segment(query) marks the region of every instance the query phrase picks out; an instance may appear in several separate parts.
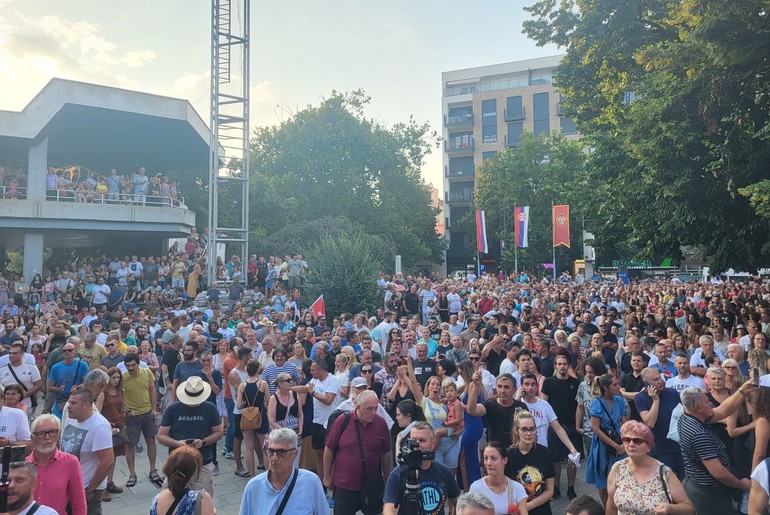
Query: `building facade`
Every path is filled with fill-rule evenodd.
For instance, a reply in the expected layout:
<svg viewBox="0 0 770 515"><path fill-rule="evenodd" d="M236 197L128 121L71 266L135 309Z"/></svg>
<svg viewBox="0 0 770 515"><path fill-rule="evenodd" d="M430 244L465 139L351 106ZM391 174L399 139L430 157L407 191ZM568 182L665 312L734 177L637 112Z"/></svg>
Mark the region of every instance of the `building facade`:
<svg viewBox="0 0 770 515"><path fill-rule="evenodd" d="M473 223L463 227L458 222L472 210L476 170L483 160L492 158L505 149L516 147L524 131L540 134L557 131L577 137L573 120L561 115L559 94L553 85L552 74L563 56L546 57L446 72L442 73L444 204L445 228L449 246L446 253L447 274L476 269L476 237ZM482 263L491 264L491 256L499 254L498 242L489 236L490 256L481 256Z"/></svg>

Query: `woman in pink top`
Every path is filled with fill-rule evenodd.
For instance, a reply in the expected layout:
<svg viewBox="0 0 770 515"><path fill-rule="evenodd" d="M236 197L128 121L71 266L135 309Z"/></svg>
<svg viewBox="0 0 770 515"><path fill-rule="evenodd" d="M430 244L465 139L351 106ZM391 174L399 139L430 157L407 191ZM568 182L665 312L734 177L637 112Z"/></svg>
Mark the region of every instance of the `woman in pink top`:
<svg viewBox="0 0 770 515"><path fill-rule="evenodd" d="M31 430L33 451L25 460L35 465L37 469L37 482L33 496L36 502L51 507L59 513L67 513L66 507L69 503L72 515L87 515L87 509L83 479L79 461L75 456L62 452L56 448L60 433L60 423L58 418L49 414L39 416L33 421Z"/></svg>

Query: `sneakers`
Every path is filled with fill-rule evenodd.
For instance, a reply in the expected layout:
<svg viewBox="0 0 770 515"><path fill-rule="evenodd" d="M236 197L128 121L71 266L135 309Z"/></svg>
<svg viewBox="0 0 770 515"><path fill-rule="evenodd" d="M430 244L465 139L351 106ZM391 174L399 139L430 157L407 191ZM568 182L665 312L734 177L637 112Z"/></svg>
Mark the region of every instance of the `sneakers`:
<svg viewBox="0 0 770 515"><path fill-rule="evenodd" d="M217 464L215 465L214 466L213 475L216 476L220 474L220 470L218 464Z"/></svg>
<svg viewBox="0 0 770 515"><path fill-rule="evenodd" d="M223 454L226 459L229 459L234 460L235 458L234 453L231 451L229 451Z"/></svg>

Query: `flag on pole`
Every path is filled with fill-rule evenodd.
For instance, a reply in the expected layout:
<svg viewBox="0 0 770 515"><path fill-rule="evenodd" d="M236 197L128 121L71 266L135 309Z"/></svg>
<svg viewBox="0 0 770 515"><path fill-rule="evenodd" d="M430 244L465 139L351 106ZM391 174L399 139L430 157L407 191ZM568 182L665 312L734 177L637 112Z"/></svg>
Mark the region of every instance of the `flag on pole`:
<svg viewBox="0 0 770 515"><path fill-rule="evenodd" d="M515 232L516 248L528 248L528 236L529 214L529 206L520 206L514 208L514 220Z"/></svg>
<svg viewBox="0 0 770 515"><path fill-rule="evenodd" d="M325 305L323 295L320 295L316 301L311 305L309 309L310 311L316 319L320 316L325 316Z"/></svg>
<svg viewBox="0 0 770 515"><path fill-rule="evenodd" d="M484 210L476 210L476 224L477 244L477 248L478 252L483 253L488 253L487 237L486 233L485 218L485 214Z"/></svg>
<svg viewBox="0 0 770 515"><path fill-rule="evenodd" d="M553 247L563 245L570 249L569 207L569 205L556 205L552 207L553 213Z"/></svg>

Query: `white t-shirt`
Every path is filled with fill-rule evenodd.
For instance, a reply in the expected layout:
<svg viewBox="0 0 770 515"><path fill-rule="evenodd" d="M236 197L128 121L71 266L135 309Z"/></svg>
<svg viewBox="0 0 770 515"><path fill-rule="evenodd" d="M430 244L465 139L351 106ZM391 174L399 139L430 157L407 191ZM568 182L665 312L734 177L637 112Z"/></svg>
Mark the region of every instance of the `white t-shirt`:
<svg viewBox="0 0 770 515"><path fill-rule="evenodd" d="M98 305L107 303L109 295L111 294L111 288L106 284L101 284L103 285L96 284L93 289L93 298L92 303Z"/></svg>
<svg viewBox="0 0 770 515"><path fill-rule="evenodd" d="M340 385L339 381L334 375L329 374L325 380L321 381L313 379L309 382L314 385L314 391L323 396L328 393L334 393L335 397L331 404L328 406L316 399L315 393L313 396L313 406L314 408L313 423L326 426L328 419L331 414L337 407L340 402L340 395L339 397Z"/></svg>
<svg viewBox="0 0 770 515"><path fill-rule="evenodd" d="M669 378L666 382L666 387L674 389L679 393L688 387L695 387L704 390L705 386L704 382L701 378L691 374L687 379L682 379L681 376L676 376Z"/></svg>
<svg viewBox="0 0 770 515"><path fill-rule="evenodd" d="M552 407L547 401L540 399L533 403L529 403L522 398L522 400L528 407L530 412L535 420L536 424L537 442L541 445L547 447L548 438L548 427L557 417Z"/></svg>
<svg viewBox="0 0 770 515"><path fill-rule="evenodd" d="M516 364L511 361L506 357L501 363L499 373L500 375L506 373L513 375L517 372L517 368Z"/></svg>
<svg viewBox="0 0 770 515"><path fill-rule="evenodd" d="M112 438L112 431L110 423L99 413L95 413L82 423L73 418L69 419L62 430L60 445L61 451L74 455L79 459L83 477L84 485L88 485L93 478L99 464L99 459L96 452L106 449L112 449L113 445ZM107 479L106 476L97 489L106 489Z"/></svg>
<svg viewBox="0 0 770 515"><path fill-rule="evenodd" d="M705 360L703 356L702 348L697 348L694 353L690 360L690 367L706 367ZM723 352L719 348L715 347L713 352L718 356L723 362L726 358Z"/></svg>
<svg viewBox="0 0 770 515"><path fill-rule="evenodd" d="M31 440L29 424L27 416L21 409L5 406L0 409L0 437L6 438L14 442Z"/></svg>
<svg viewBox="0 0 770 515"><path fill-rule="evenodd" d="M495 515L507 515L509 512L509 500L513 501L516 505L522 500L527 498L528 496L523 486L519 483L508 478L508 488L501 494L493 493L486 483L485 479L481 478L473 483L470 487L469 491L483 494L491 500L495 507Z"/></svg>
<svg viewBox="0 0 770 515"><path fill-rule="evenodd" d="M16 384L20 381L23 386L28 390L32 389L34 381L38 381L42 378L36 365L23 362L19 367L13 367L13 371L18 378L18 382L11 372L10 364L0 364L0 383L3 387ZM31 406L31 398L27 397L22 401L26 406Z"/></svg>
<svg viewBox="0 0 770 515"><path fill-rule="evenodd" d="M757 482L765 491L768 495L768 508L770 508L770 491L768 488L769 483L768 482L768 470L764 460L757 465L757 466L753 471L750 478Z"/></svg>
<svg viewBox="0 0 770 515"><path fill-rule="evenodd" d="M57 511L45 505L39 504L37 509L34 513L37 515L59 515ZM34 504L34 499L31 504L25 509L19 512L18 511L18 515L27 515Z"/></svg>
<svg viewBox="0 0 770 515"><path fill-rule="evenodd" d="M32 365L36 366L35 356L30 353L25 352L23 356L23 363ZM6 367L10 362L10 358L8 354L0 357L0 367Z"/></svg>

